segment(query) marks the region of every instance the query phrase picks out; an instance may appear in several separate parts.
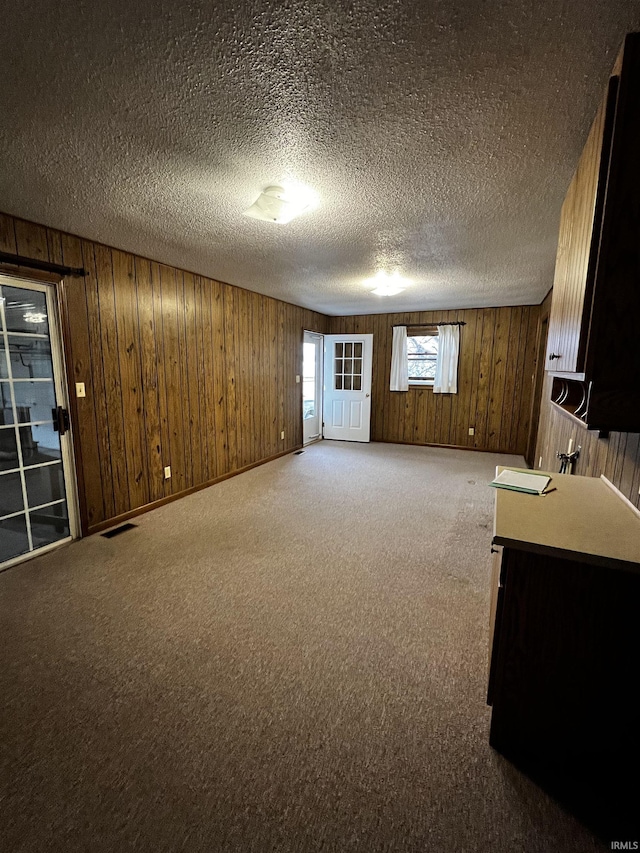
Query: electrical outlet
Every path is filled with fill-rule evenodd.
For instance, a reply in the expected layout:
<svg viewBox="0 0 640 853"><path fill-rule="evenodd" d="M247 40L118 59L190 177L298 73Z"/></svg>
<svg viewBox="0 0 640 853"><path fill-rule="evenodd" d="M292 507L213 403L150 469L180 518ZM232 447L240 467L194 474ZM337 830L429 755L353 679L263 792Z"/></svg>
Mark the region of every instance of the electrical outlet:
<svg viewBox="0 0 640 853"><path fill-rule="evenodd" d="M300 375L296 375L296 383L299 384L301 380L301 379Z"/></svg>
<svg viewBox="0 0 640 853"><path fill-rule="evenodd" d="M283 440L285 439L285 431L283 430L280 435L282 441Z"/></svg>
<svg viewBox="0 0 640 853"><path fill-rule="evenodd" d="M86 394L85 383L76 383L76 394L77 398L82 398L86 397Z"/></svg>
<svg viewBox="0 0 640 853"><path fill-rule="evenodd" d="M542 466L543 458L544 457L540 456L539 461L539 466L537 467L541 468Z"/></svg>
<svg viewBox="0 0 640 853"><path fill-rule="evenodd" d="M472 436L475 434L475 429L472 427L470 427L468 431L468 433L471 437Z"/></svg>
<svg viewBox="0 0 640 853"><path fill-rule="evenodd" d="M165 480L171 478L171 468L170 466L166 466L165 468L164 466L164 476Z"/></svg>

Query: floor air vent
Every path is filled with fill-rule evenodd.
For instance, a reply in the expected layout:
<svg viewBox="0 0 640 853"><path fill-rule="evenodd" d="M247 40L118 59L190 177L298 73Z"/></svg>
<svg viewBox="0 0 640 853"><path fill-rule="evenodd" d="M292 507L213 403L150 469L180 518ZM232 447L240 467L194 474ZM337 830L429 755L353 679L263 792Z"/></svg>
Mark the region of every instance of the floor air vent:
<svg viewBox="0 0 640 853"><path fill-rule="evenodd" d="M304 453L306 451L302 450L301 450L294 452L294 455L300 455Z"/></svg>
<svg viewBox="0 0 640 853"><path fill-rule="evenodd" d="M137 525L132 523L126 523L118 527L112 529L100 535L106 538L111 538L121 534L137 527Z"/></svg>

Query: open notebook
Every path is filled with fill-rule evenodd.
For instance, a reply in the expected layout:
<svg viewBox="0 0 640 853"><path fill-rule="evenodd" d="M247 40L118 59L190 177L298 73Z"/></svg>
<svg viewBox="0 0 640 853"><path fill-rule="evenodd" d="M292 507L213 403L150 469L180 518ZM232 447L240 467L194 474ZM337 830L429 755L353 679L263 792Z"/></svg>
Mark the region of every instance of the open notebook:
<svg viewBox="0 0 640 853"><path fill-rule="evenodd" d="M505 469L498 475L494 479L489 485L497 488L501 488L533 494L542 494L552 478L544 474L532 473L526 473Z"/></svg>

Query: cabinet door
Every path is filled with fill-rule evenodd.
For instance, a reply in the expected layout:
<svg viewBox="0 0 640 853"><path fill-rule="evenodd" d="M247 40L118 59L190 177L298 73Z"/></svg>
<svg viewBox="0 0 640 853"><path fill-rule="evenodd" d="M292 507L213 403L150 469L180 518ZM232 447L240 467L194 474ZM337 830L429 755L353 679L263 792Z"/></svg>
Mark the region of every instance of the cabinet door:
<svg viewBox="0 0 640 853"><path fill-rule="evenodd" d="M547 370L555 372L571 373L584 371L585 355L604 200L609 163L618 78L611 77L607 97L598 111L562 209L550 318L547 352Z"/></svg>

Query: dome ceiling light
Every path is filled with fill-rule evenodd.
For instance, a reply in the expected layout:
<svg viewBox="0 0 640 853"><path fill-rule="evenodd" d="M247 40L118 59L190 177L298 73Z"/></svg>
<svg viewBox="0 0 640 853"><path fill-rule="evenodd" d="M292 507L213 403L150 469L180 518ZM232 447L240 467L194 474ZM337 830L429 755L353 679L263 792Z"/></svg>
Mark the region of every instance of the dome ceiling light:
<svg viewBox="0 0 640 853"><path fill-rule="evenodd" d="M390 274L380 270L374 277L365 281L366 286L376 285L371 291L372 293L379 296L392 296L401 292L412 283L409 279L404 278L397 272Z"/></svg>
<svg viewBox="0 0 640 853"><path fill-rule="evenodd" d="M295 218L317 207L319 202L316 193L304 186L291 184L280 186L270 186L263 190L254 203L242 214L248 217L264 221L269 221L281 224L287 224Z"/></svg>

